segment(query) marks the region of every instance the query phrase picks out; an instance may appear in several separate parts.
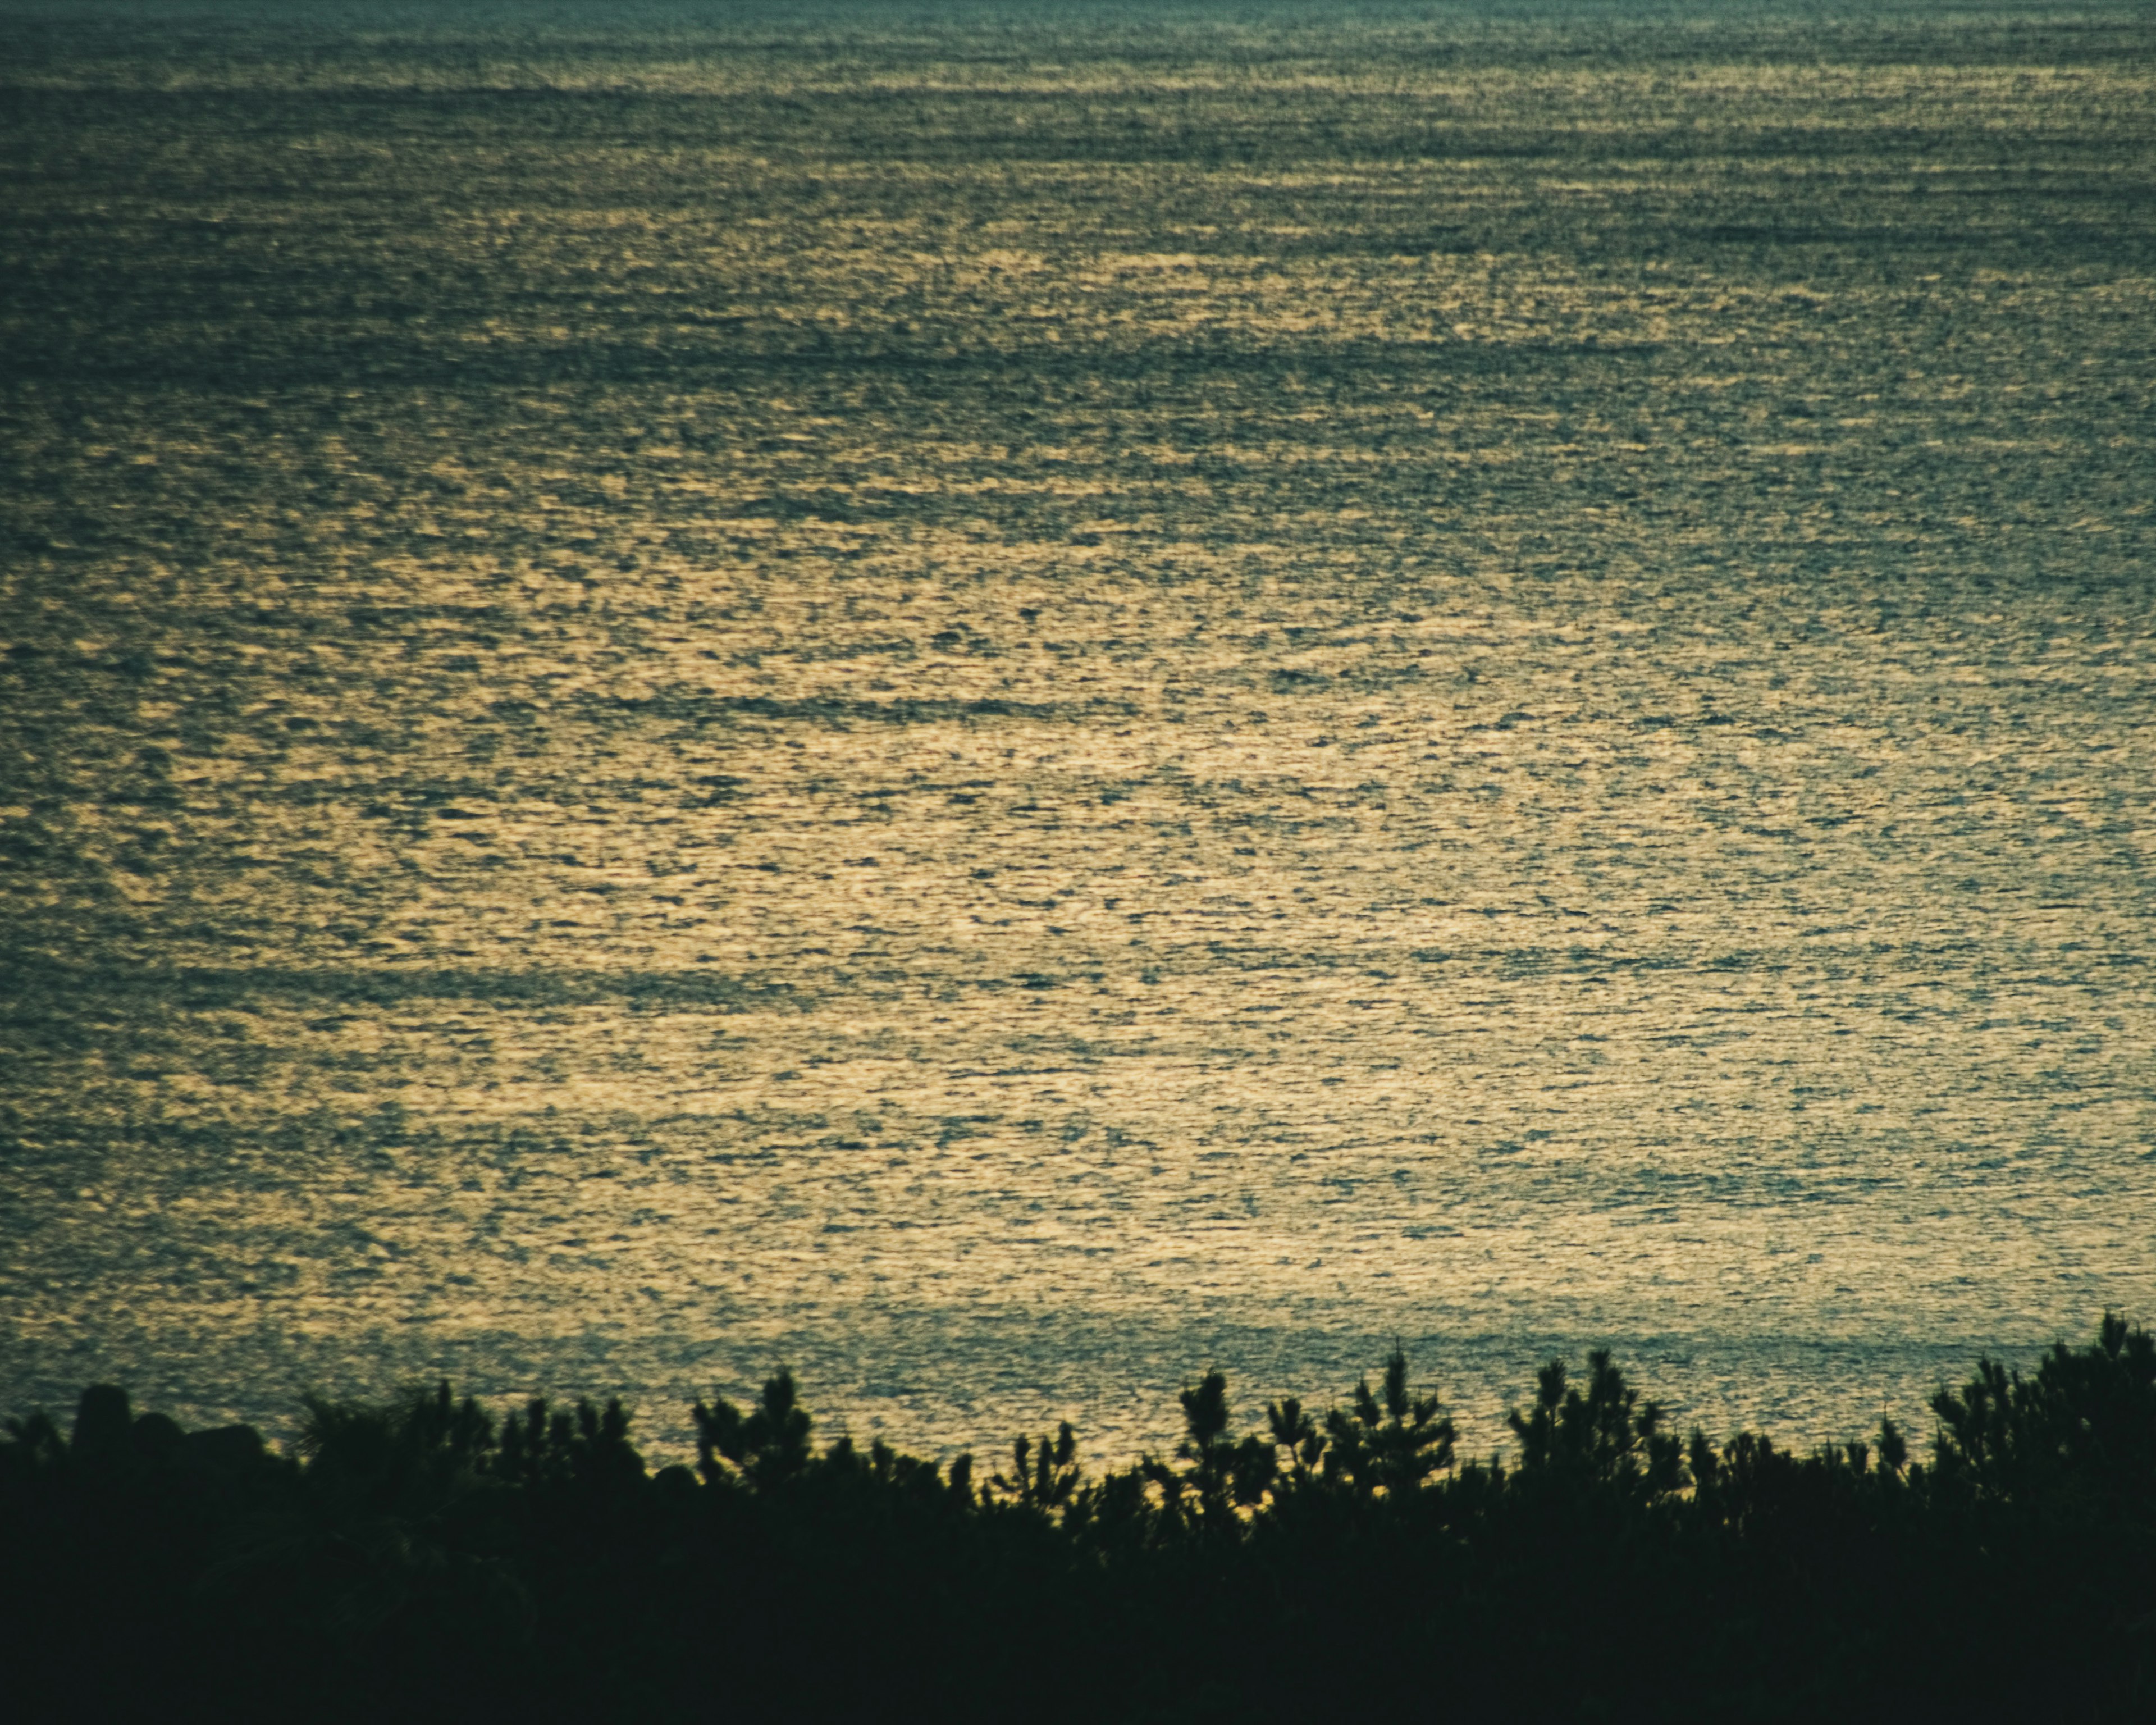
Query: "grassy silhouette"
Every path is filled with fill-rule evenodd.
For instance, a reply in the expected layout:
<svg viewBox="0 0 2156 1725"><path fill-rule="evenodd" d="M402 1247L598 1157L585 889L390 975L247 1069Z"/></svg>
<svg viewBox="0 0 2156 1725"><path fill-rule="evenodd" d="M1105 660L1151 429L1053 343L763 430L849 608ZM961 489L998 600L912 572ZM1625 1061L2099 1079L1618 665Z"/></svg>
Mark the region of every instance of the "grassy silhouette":
<svg viewBox="0 0 2156 1725"><path fill-rule="evenodd" d="M2027 1376L1989 1359L1937 1399L1931 1458L1918 1461L1898 1429L1797 1455L1754 1433L1681 1440L1604 1352L1578 1379L1553 1360L1510 1422L1513 1453L1461 1465L1440 1398L1413 1387L1403 1352L1322 1415L1289 1398L1239 1435L1224 1375L1211 1371L1181 1394L1184 1434L1172 1452L1089 1476L1072 1426L1014 1440L1008 1466L978 1481L968 1455L947 1466L841 1438L822 1445L791 1373L772 1376L752 1407L697 1404L698 1465L648 1469L619 1402L492 1411L444 1386L381 1405L311 1399L290 1455L241 1427L188 1433L105 1384L85 1391L69 1434L41 1411L6 1422L0 1447L6 1653L13 1693L60 1693L88 1714L177 1703L245 1716L262 1697L306 1695L315 1712L579 1711L727 1705L821 1717L1288 1718L1338 1707L1502 1705L1532 1717L1612 1717L1671 1709L1742 1718L2024 1708L2046 1718L2147 1717L2156 1691L2156 1339L2109 1313L2087 1348L2056 1347Z"/></svg>

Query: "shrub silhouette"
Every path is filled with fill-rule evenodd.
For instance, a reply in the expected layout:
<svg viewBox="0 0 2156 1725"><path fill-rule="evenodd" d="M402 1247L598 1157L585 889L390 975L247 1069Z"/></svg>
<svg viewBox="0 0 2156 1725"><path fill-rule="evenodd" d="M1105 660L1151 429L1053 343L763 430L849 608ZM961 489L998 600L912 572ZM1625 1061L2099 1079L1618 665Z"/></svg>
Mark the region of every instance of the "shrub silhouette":
<svg viewBox="0 0 2156 1725"><path fill-rule="evenodd" d="M1621 1495L1652 1502L1688 1484L1681 1443L1661 1430L1661 1411L1653 1401L1642 1404L1606 1349L1590 1353L1587 1394L1569 1384L1565 1363L1553 1359L1539 1372L1537 1399L1527 1410L1512 1409L1506 1421L1519 1442L1518 1472L1528 1481L1554 1476L1570 1483L1614 1489Z"/></svg>
<svg viewBox="0 0 2156 1725"><path fill-rule="evenodd" d="M1359 1491L1396 1494L1417 1489L1431 1476L1452 1468L1456 1431L1435 1395L1414 1399L1407 1389L1407 1358L1397 1344L1385 1363L1380 1395L1373 1395L1365 1378L1358 1385L1348 1409L1333 1409L1327 1416L1326 1432L1331 1441L1322 1455L1327 1471L1348 1479Z"/></svg>
<svg viewBox="0 0 2156 1725"><path fill-rule="evenodd" d="M1277 1467L1274 1444L1255 1434L1238 1440L1229 1437L1229 1409L1224 1375L1216 1370L1179 1394L1186 1433L1173 1453L1180 1468L1148 1456L1140 1466L1143 1476L1159 1490L1163 1524L1173 1528L1231 1536L1238 1527L1238 1512L1261 1501Z"/></svg>
<svg viewBox="0 0 2156 1725"><path fill-rule="evenodd" d="M1060 1423L1054 1442L1044 1436L1036 1444L1023 1433L1014 1439L1011 1472L995 1474L990 1483L993 1492L1013 1502L1044 1513L1063 1512L1075 1501L1082 1481L1082 1471L1075 1463L1076 1438L1073 1427L1065 1420Z"/></svg>
<svg viewBox="0 0 2156 1725"><path fill-rule="evenodd" d="M1512 1454L1460 1466L1455 1428L1434 1393L1415 1393L1402 1349L1323 1412L1284 1397L1239 1436L1225 1375L1212 1370L1181 1392L1182 1436L1172 1452L1087 1477L1072 1425L1013 1440L1007 1466L979 1481L967 1455L947 1465L840 1437L822 1446L792 1373L775 1373L746 1412L718 1397L695 1405L698 1466L647 1469L621 1404L531 1402L501 1415L440 1384L379 1405L307 1397L291 1455L268 1451L246 1427L189 1433L105 1384L85 1392L68 1435L40 1411L0 1425L0 1651L21 1693L65 1680L96 1714L163 1707L239 1713L261 1688L320 1697L319 1711L573 1712L680 1711L722 1686L734 1708L820 1717L1062 1719L1310 1717L1335 1707L1350 1675L1362 1705L1503 1707L1535 1717L1608 1717L1680 1706L1712 1716L1789 1719L1883 1712L2100 1719L2146 1717L2156 1686L2156 1343L2109 1312L2088 1347L2056 1346L2025 1374L1988 1359L1936 1399L1932 1455L1921 1461L1891 1420L1872 1437L1798 1454L1755 1432L1679 1440L1606 1352L1541 1368L1532 1402L1511 1412ZM1522 1671L1592 1674L1519 1700Z"/></svg>
<svg viewBox="0 0 2156 1725"><path fill-rule="evenodd" d="M699 1435L699 1469L706 1480L716 1484L737 1476L767 1489L799 1476L809 1466L812 1418L800 1404L791 1371L783 1370L765 1383L757 1405L745 1419L732 1403L718 1397L710 1407L700 1400L692 1409Z"/></svg>
<svg viewBox="0 0 2156 1725"><path fill-rule="evenodd" d="M1976 1376L1958 1391L1942 1389L1931 1402L1939 1422L1937 1467L1942 1481L1994 1499L2067 1491L2109 1500L2143 1497L2156 1471L2156 1337L2107 1312L2094 1346L2076 1353L2057 1343L2030 1379L1988 1358L1979 1360Z"/></svg>

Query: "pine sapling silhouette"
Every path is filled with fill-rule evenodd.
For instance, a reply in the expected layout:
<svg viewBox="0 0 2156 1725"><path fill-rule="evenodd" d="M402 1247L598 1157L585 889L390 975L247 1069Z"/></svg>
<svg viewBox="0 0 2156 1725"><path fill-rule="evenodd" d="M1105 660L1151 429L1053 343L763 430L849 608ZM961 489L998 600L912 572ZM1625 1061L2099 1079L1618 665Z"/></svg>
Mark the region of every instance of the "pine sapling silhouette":
<svg viewBox="0 0 2156 1725"><path fill-rule="evenodd" d="M1876 1442L1879 1466L1882 1474L1897 1480L1902 1476L1908 1463L1908 1450L1907 1440L1892 1419L1882 1414Z"/></svg>
<svg viewBox="0 0 2156 1725"><path fill-rule="evenodd" d="M711 1483L742 1479L762 1490L798 1478L809 1467L812 1417L800 1404L791 1370L783 1368L764 1384L757 1408L745 1417L724 1398L716 1398L711 1406L700 1400L691 1410L698 1431L700 1472Z"/></svg>
<svg viewBox="0 0 2156 1725"><path fill-rule="evenodd" d="M25 1478L59 1473L67 1463L67 1446L54 1421L40 1408L23 1417L8 1417L0 1424L7 1440L0 1443L0 1471L10 1476Z"/></svg>
<svg viewBox="0 0 2156 1725"><path fill-rule="evenodd" d="M529 1593L508 1558L474 1548L493 1508L514 1500L513 1482L495 1475L495 1423L474 1399L457 1400L445 1381L432 1391L414 1390L403 1399L377 1405L305 1395L296 1447L305 1463L276 1507L232 1523L198 1581L203 1597L240 1617L272 1616L293 1634L322 1636L344 1656L368 1661L433 1639L470 1632L485 1640L521 1642L533 1622Z"/></svg>
<svg viewBox="0 0 2156 1725"><path fill-rule="evenodd" d="M297 1448L307 1462L307 1476L316 1498L381 1514L423 1517L438 1513L445 1504L474 1488L496 1446L495 1422L473 1399L456 1401L444 1381L433 1391L414 1390L401 1401L382 1404L331 1401L312 1394L304 1395Z"/></svg>
<svg viewBox="0 0 2156 1725"><path fill-rule="evenodd" d="M1975 1374L1958 1392L1943 1389L1933 1396L1931 1405L1938 1422L1934 1445L1941 1479L1949 1486L1969 1487L1985 1496L2005 1492L2025 1458L2017 1454L2015 1402L2020 1374L1984 1356L1978 1361Z"/></svg>
<svg viewBox="0 0 2156 1725"><path fill-rule="evenodd" d="M1687 1440L1686 1455L1688 1471L1696 1491L1704 1494L1713 1490L1720 1476L1721 1458L1713 1442L1702 1428L1695 1424Z"/></svg>
<svg viewBox="0 0 2156 1725"><path fill-rule="evenodd" d="M898 1452L880 1439L872 1441L864 1470L867 1477L880 1485L896 1488L911 1496L939 1497L950 1489L938 1463ZM958 1481L962 1463L966 1479L957 1495L969 1505L973 1499L970 1488L971 1456L963 1455L952 1465L952 1485Z"/></svg>
<svg viewBox="0 0 2156 1725"><path fill-rule="evenodd" d="M1327 1415L1326 1428L1331 1441L1323 1455L1327 1473L1345 1476L1359 1493L1398 1495L1417 1489L1433 1475L1452 1469L1457 1430L1435 1395L1416 1398L1408 1389L1408 1362L1398 1343L1386 1361L1380 1395L1373 1394L1366 1377L1358 1383L1349 1409L1334 1409Z"/></svg>
<svg viewBox="0 0 2156 1725"><path fill-rule="evenodd" d="M1178 1396L1187 1430L1173 1454L1184 1466L1180 1471L1148 1456L1141 1465L1144 1476L1161 1489L1164 1517L1171 1523L1219 1532L1240 1529L1239 1510L1260 1502L1273 1479L1277 1464L1274 1444L1255 1433L1238 1442L1227 1435L1229 1412L1224 1375L1216 1369Z"/></svg>
<svg viewBox="0 0 2156 1725"><path fill-rule="evenodd" d="M1286 1461L1278 1470L1274 1488L1276 1493L1303 1490L1315 1483L1329 1440L1297 1398L1291 1397L1267 1404L1268 1426L1275 1449L1286 1453Z"/></svg>
<svg viewBox="0 0 2156 1725"><path fill-rule="evenodd" d="M500 1452L494 1466L500 1476L526 1486L536 1483L548 1471L549 1432L548 1403L545 1398L533 1398L526 1403L521 1419L504 1418L500 1435Z"/></svg>
<svg viewBox="0 0 2156 1725"><path fill-rule="evenodd" d="M1012 1469L1009 1475L998 1472L991 1478L989 1490L993 1495L1029 1509L1050 1514L1063 1512L1073 1502L1081 1486L1082 1471L1075 1462L1076 1440L1073 1426L1064 1420L1053 1443L1044 1435L1036 1445L1023 1434L1014 1439Z"/></svg>
<svg viewBox="0 0 2156 1725"><path fill-rule="evenodd" d="M1687 1482L1682 1444L1673 1435L1661 1431L1661 1409L1653 1401L1642 1404L1606 1349L1589 1354L1590 1372L1587 1394L1568 1385L1564 1362L1553 1359L1539 1371L1537 1401L1525 1414L1516 1409L1507 1414L1507 1423L1520 1443L1518 1476L1563 1478L1585 1484L1624 1486L1627 1494L1649 1502L1681 1490Z"/></svg>
<svg viewBox="0 0 2156 1725"><path fill-rule="evenodd" d="M593 1496L634 1491L644 1478L644 1461L629 1441L629 1417L618 1399L611 1398L602 1410L581 1398L572 1409L551 1412L544 1398L527 1403L522 1420L506 1420L501 1429L499 1452L488 1466L493 1476L558 1496L565 1491Z"/></svg>
<svg viewBox="0 0 2156 1725"><path fill-rule="evenodd" d="M2156 1507L2156 1342L2148 1332L2107 1310L2094 1343L2076 1352L2057 1342L2030 1378L1988 1358L1979 1358L1975 1375L1957 1392L1942 1389L1932 1400L1938 1423L1936 1466L1945 1485L1985 1497L2025 1497L2066 1491Z"/></svg>

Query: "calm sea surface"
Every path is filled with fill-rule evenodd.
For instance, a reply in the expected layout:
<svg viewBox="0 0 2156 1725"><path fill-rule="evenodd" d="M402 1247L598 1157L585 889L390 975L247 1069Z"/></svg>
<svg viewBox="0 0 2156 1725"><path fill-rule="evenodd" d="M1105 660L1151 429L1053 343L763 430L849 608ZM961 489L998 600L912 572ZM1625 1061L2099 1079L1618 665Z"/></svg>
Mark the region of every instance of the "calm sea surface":
<svg viewBox="0 0 2156 1725"><path fill-rule="evenodd" d="M660 1446L681 1438L686 1401L792 1361L829 1420L943 1450L1068 1414L1099 1456L1159 1440L1188 1375L1219 1363L1239 1394L1339 1394L1399 1337L1482 1445L1547 1353L1606 1342L1687 1420L1852 1436L1974 1358L2087 1332L2107 1304L2156 1317L2156 25L2145 8L1843 22L1752 10L1715 23L1400 16L1318 26L1086 13L923 15L291 14L74 9L0 15L0 1372L9 1412L116 1377L153 1405L281 1421L304 1386L357 1394L442 1372L487 1394L624 1392Z"/></svg>

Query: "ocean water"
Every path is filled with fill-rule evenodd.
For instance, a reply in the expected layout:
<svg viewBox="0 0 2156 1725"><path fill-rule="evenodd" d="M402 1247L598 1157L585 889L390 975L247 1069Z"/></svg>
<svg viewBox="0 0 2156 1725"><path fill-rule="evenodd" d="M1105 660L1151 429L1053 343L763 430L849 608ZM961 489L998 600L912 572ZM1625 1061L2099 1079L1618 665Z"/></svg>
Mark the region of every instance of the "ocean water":
<svg viewBox="0 0 2156 1725"><path fill-rule="evenodd" d="M828 1425L943 1453L1069 1416L1098 1458L1164 1440L1179 1384L1219 1363L1247 1416L1264 1394L1340 1394L1399 1337L1482 1447L1545 1356L1607 1343L1683 1419L1807 1440L1862 1433L1974 1359L2085 1334L2107 1305L2156 1317L2156 27L2147 11L1276 13L71 9L0 14L0 1374L11 1411L110 1377L187 1416L288 1420L300 1388L367 1394L443 1373L484 1394L624 1393L658 1448L683 1440L686 1401L793 1363Z"/></svg>

